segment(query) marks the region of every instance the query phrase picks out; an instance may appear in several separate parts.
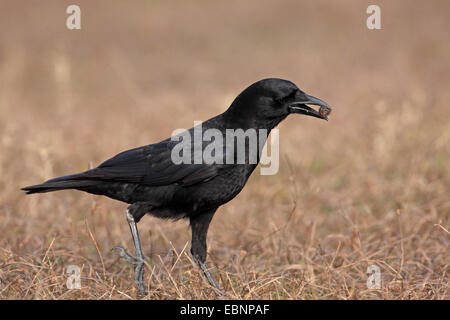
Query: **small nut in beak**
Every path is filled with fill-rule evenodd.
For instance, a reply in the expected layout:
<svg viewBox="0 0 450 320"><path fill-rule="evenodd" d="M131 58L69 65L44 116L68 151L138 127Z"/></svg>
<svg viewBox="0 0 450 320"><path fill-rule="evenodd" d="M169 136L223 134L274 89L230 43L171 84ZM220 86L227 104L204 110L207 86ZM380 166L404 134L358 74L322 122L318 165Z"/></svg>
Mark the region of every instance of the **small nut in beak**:
<svg viewBox="0 0 450 320"><path fill-rule="evenodd" d="M327 107L321 106L319 110L320 115L326 119L327 119L329 114L331 113L331 109Z"/></svg>

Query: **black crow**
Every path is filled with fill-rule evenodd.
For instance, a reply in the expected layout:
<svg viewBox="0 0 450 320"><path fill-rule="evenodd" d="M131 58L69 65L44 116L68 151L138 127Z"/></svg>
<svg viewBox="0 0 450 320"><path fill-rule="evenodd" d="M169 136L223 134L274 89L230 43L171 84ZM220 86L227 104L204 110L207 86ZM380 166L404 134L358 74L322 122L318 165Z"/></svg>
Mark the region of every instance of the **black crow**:
<svg viewBox="0 0 450 320"><path fill-rule="evenodd" d="M192 232L191 254L194 260L203 271L210 284L218 289L217 285L205 265L206 255L206 238L209 225L218 207L233 199L243 188L259 161L261 152L261 143L256 152L256 160L252 161L251 140L247 135L241 142L245 145L240 149L238 138L231 142L231 148L225 136L231 130L245 132L255 132L263 146L271 130L290 114L301 114L327 120L331 109L324 101L304 93L295 84L286 80L271 78L256 82L240 93L225 112L202 123L202 132L212 128L216 138L196 143L195 134L196 126L176 136L157 143L125 151L102 163L96 168L80 173L55 178L38 185L23 188L28 194L48 192L67 189L75 189L98 195L104 195L130 204L126 213L126 218L130 228L135 248L135 257L131 256L121 247L115 247L121 256L135 265L135 283L140 293L146 294L143 279L144 259L136 223L147 213L160 218L189 218ZM216 161L202 161L202 156L191 157L190 153L200 150L200 156L211 144L216 150L211 153ZM174 152L174 148L179 148L182 138L187 134L194 137L181 152ZM177 156L182 155L187 161L180 162ZM315 105L321 108L317 111L307 105ZM225 138L217 137L217 133Z"/></svg>

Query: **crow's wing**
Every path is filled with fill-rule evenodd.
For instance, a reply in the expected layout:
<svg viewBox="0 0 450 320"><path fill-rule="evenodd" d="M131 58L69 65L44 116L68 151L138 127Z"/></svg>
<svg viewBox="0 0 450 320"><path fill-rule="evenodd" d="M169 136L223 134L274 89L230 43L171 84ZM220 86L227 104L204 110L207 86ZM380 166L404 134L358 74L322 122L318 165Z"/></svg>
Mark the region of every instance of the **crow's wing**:
<svg viewBox="0 0 450 320"><path fill-rule="evenodd" d="M186 186L209 180L217 175L217 167L213 165L199 164L176 164L172 161L171 154L174 143L168 139L159 143L125 151L104 162L98 167L87 172L85 178L106 181L112 181L141 184L151 186L160 186L164 185L177 184Z"/></svg>

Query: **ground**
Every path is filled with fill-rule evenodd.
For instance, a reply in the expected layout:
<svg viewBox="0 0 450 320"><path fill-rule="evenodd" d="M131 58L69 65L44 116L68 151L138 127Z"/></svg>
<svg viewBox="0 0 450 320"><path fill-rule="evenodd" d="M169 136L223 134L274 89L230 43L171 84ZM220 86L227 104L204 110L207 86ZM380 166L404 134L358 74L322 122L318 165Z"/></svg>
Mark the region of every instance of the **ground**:
<svg viewBox="0 0 450 320"><path fill-rule="evenodd" d="M194 120L205 120L224 110L242 89L260 78L273 77L288 78L309 94L322 98L334 107L330 122L293 115L280 125L280 169L277 175L262 176L257 169L240 196L217 211L208 234L208 263L227 298L246 299L449 299L450 133L450 72L448 31L450 6L448 2L380 1L382 30L366 29L366 1L188 1L80 1L82 30L67 30L65 25L67 1L3 2L0 6L0 276L0 299L136 299L132 268L109 250L116 245L134 248L125 217L125 205L114 200L73 191L27 196L18 189L53 177L83 171L124 150L165 139L176 129L192 127ZM217 299L189 257L190 230L187 221L172 222L145 216L139 224L146 263L147 299ZM80 268L80 289L67 289L70 265ZM380 288L368 286L368 267L380 269Z"/></svg>

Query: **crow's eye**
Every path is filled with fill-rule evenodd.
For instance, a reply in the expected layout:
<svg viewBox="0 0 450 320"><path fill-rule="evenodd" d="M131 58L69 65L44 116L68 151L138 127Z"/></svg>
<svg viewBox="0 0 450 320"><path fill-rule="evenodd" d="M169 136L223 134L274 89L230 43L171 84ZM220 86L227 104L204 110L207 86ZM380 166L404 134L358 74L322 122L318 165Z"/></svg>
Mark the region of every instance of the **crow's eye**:
<svg viewBox="0 0 450 320"><path fill-rule="evenodd" d="M297 92L293 91L287 95L274 99L280 104L283 105L293 99L296 93Z"/></svg>

